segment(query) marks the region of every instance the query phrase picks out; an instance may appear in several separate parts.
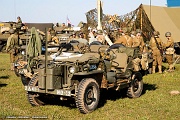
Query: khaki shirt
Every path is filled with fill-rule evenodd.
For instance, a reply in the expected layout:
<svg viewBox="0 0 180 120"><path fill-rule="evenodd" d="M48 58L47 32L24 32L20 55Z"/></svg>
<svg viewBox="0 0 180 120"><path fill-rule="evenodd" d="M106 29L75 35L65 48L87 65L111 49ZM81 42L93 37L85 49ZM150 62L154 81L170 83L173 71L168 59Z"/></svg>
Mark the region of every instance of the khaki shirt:
<svg viewBox="0 0 180 120"><path fill-rule="evenodd" d="M120 37L115 41L115 44L118 43L122 44L126 46L127 46L127 40L131 37L127 35L124 35Z"/></svg>
<svg viewBox="0 0 180 120"><path fill-rule="evenodd" d="M145 44L142 37L138 38L139 37L135 37L134 36L133 43L132 47L140 47L141 51L142 49L143 51Z"/></svg>
<svg viewBox="0 0 180 120"><path fill-rule="evenodd" d="M104 43L105 42L105 38L104 35L97 35L96 38L99 42Z"/></svg>
<svg viewBox="0 0 180 120"><path fill-rule="evenodd" d="M164 45L165 48L174 48L174 40L170 37L171 38L167 39L167 43L165 44Z"/></svg>
<svg viewBox="0 0 180 120"><path fill-rule="evenodd" d="M151 49L153 50L157 50L158 48L154 37L151 37L149 44ZM158 37L156 37L157 42L160 48L161 48L163 44L161 39Z"/></svg>
<svg viewBox="0 0 180 120"><path fill-rule="evenodd" d="M166 49L166 54L174 54L175 51L174 46L174 41L170 36L167 40L167 42L168 43L164 44L164 46Z"/></svg>
<svg viewBox="0 0 180 120"><path fill-rule="evenodd" d="M134 38L130 37L129 38L127 41L127 45L125 46L129 47L132 47L133 43L133 39Z"/></svg>

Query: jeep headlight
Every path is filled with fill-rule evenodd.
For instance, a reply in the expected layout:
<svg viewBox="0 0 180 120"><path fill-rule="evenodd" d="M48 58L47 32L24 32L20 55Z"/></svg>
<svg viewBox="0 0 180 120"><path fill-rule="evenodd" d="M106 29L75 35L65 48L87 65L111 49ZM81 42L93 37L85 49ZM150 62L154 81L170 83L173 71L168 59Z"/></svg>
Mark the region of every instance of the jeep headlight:
<svg viewBox="0 0 180 120"><path fill-rule="evenodd" d="M25 51L22 51L21 54L24 55L25 55Z"/></svg>
<svg viewBox="0 0 180 120"><path fill-rule="evenodd" d="M76 72L76 68L77 67L73 66L69 68L69 72L72 73L72 74Z"/></svg>

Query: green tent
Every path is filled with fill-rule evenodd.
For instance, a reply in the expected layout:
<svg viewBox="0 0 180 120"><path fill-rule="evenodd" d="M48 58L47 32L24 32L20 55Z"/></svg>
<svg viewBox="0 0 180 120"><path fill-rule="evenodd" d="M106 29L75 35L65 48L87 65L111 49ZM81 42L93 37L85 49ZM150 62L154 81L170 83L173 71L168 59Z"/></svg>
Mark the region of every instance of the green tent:
<svg viewBox="0 0 180 120"><path fill-rule="evenodd" d="M170 32L172 33L172 36L175 42L180 42L180 17L179 12L180 14L180 8L173 8L157 6L142 5L142 7L147 15L151 23L155 30L160 32L160 38L164 41L162 42L166 42L165 33L169 31Z"/></svg>

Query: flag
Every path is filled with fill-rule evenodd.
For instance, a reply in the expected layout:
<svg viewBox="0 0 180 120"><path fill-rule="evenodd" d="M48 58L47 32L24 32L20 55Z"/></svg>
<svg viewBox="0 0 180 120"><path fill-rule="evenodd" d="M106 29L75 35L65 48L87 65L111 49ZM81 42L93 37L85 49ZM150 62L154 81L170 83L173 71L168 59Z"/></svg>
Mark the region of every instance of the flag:
<svg viewBox="0 0 180 120"><path fill-rule="evenodd" d="M71 23L67 15L67 26L70 27L71 27Z"/></svg>

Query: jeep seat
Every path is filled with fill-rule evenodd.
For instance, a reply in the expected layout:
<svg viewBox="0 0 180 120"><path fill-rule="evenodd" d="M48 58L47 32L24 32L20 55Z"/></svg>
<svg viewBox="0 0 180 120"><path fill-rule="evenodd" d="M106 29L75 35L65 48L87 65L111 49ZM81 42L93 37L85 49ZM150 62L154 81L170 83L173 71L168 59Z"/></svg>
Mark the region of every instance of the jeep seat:
<svg viewBox="0 0 180 120"><path fill-rule="evenodd" d="M91 52L96 52L94 53L98 52L99 49L103 51L104 51L108 48L110 47L107 45L90 45L90 48Z"/></svg>
<svg viewBox="0 0 180 120"><path fill-rule="evenodd" d="M125 72L127 65L127 63L128 57L126 53L116 53L116 58L111 61L112 67L114 67L116 69L120 69L124 72Z"/></svg>
<svg viewBox="0 0 180 120"><path fill-rule="evenodd" d="M134 48L126 47L119 47L118 52L121 53L126 53L128 57L133 57L134 55Z"/></svg>

